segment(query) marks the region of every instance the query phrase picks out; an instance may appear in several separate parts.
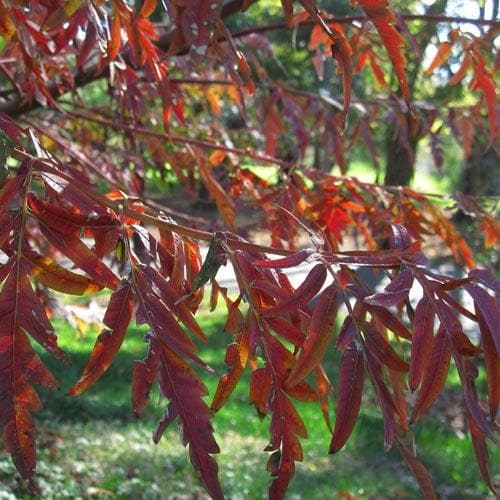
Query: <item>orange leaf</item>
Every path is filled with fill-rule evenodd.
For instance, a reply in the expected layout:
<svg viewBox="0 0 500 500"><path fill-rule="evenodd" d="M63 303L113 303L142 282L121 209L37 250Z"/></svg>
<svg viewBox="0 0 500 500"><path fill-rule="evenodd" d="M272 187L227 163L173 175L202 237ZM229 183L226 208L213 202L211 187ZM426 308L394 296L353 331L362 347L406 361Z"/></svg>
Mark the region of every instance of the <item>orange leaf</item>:
<svg viewBox="0 0 500 500"><path fill-rule="evenodd" d="M140 10L140 15L144 17L148 17L153 13L155 9L157 4L157 0L144 0L142 4L142 6Z"/></svg>
<svg viewBox="0 0 500 500"><path fill-rule="evenodd" d="M48 257L44 257L33 252L24 252L23 257L32 264L30 275L38 281L51 289L64 293L74 295L84 295L96 293L104 287L87 277L72 272L64 268Z"/></svg>
<svg viewBox="0 0 500 500"><path fill-rule="evenodd" d="M114 16L111 25L110 33L110 37L108 41L108 56L109 60L114 60L118 55L120 50L121 42L121 24L119 12L114 12Z"/></svg>
<svg viewBox="0 0 500 500"><path fill-rule="evenodd" d="M496 87L492 77L483 67L476 66L475 71L474 78L471 84L472 89L481 91L485 97L488 109L489 129L489 144L492 145L496 137Z"/></svg>
<svg viewBox="0 0 500 500"><path fill-rule="evenodd" d="M249 333L247 329L239 335L236 343L230 344L227 349L226 354L226 364L230 366L230 370L220 378L211 406L211 409L215 412L219 410L225 403L233 391L241 377L248 360L249 354Z"/></svg>
<svg viewBox="0 0 500 500"><path fill-rule="evenodd" d="M425 75L430 75L435 70L445 63L448 59L451 52L452 46L450 42L446 41L440 44L436 53L432 61L429 66L424 72Z"/></svg>
<svg viewBox="0 0 500 500"><path fill-rule="evenodd" d="M398 79L403 97L408 103L410 99L410 91L406 75L405 69L407 62L405 57L401 50L405 43L403 38L395 26L398 22L389 7L389 2L386 0L360 0L359 3L366 14L374 24L387 50L393 65L395 73Z"/></svg>
<svg viewBox="0 0 500 500"><path fill-rule="evenodd" d="M106 312L103 321L110 330L105 330L98 336L90 358L84 369L81 377L67 393L68 396L75 396L81 394L96 382L107 370L111 364L123 341L133 312L133 302L130 284L126 284L115 291L112 295Z"/></svg>
<svg viewBox="0 0 500 500"><path fill-rule="evenodd" d="M4 10L0 15L0 35L5 38L9 40L13 37L16 32L16 28L8 12L3 9Z"/></svg>
<svg viewBox="0 0 500 500"><path fill-rule="evenodd" d="M470 65L470 58L468 54L466 53L457 72L450 78L449 83L451 85L455 85L461 82L465 75Z"/></svg>

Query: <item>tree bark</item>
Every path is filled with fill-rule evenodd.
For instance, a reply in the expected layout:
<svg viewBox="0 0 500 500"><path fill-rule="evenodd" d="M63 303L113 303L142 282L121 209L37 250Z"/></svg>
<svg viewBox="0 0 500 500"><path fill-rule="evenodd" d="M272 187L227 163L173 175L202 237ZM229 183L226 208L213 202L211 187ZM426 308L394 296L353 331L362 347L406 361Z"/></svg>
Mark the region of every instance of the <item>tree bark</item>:
<svg viewBox="0 0 500 500"><path fill-rule="evenodd" d="M384 184L389 185L408 185L414 176L415 168L416 149L421 136L419 129L412 123L412 118L410 112L407 112L405 117L407 124L408 137L403 139L397 131L402 129L400 123L395 119L393 126L388 128L386 143L386 169L385 173ZM419 39L416 40L420 48L420 52L417 56L417 60L413 66L408 69L408 77L410 88L412 94L420 69L422 61L422 56L430 42L435 30L430 23L420 33ZM424 14L427 16L443 15L446 10L448 0L438 0L429 6Z"/></svg>
<svg viewBox="0 0 500 500"><path fill-rule="evenodd" d="M410 133L408 140L403 140L398 132L391 126L388 131L386 142L386 168L384 180L384 185L408 185L414 176L416 151L417 145L420 138L419 133ZM411 122L411 118L408 113L406 117L408 125L408 130L412 130Z"/></svg>
<svg viewBox="0 0 500 500"><path fill-rule="evenodd" d="M500 191L500 161L499 156L494 147L486 148L483 142L475 140L471 154L465 163L460 184L460 190L465 194L482 196L492 196L497 195Z"/></svg>

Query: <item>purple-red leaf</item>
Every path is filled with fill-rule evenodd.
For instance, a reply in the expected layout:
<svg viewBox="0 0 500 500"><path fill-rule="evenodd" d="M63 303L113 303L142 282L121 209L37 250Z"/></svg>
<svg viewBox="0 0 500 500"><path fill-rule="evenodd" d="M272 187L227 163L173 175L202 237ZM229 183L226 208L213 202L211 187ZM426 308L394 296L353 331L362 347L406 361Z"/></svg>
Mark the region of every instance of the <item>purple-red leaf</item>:
<svg viewBox="0 0 500 500"><path fill-rule="evenodd" d="M309 262L315 259L318 254L314 250L310 249L303 249L296 253L282 258L266 260L258 260L254 262L254 265L262 267L269 267L277 269L282 268L295 267L305 262Z"/></svg>
<svg viewBox="0 0 500 500"><path fill-rule="evenodd" d="M411 350L411 357L409 381L409 387L413 392L417 388L428 365L432 350L432 342L434 326L435 313L434 308L431 302L427 297L423 297L418 303L416 307L413 328L413 336Z"/></svg>
<svg viewBox="0 0 500 500"><path fill-rule="evenodd" d="M315 368L321 363L327 348L332 340L334 327L338 309L337 290L336 285L329 285L320 295L313 312L306 339L305 339L295 365L286 382L288 387L292 387L301 381Z"/></svg>
<svg viewBox="0 0 500 500"><path fill-rule="evenodd" d="M488 329L485 321L480 312L477 312L479 326L481 334L481 341L484 353L485 370L486 372L488 396L490 411L490 420L495 421L500 401L500 356L498 356L491 333Z"/></svg>
<svg viewBox="0 0 500 500"><path fill-rule="evenodd" d="M467 414L467 419L474 451L480 472L486 484L493 494L496 495L496 489L491 478L489 470L489 457L486 442L483 433L468 411Z"/></svg>
<svg viewBox="0 0 500 500"><path fill-rule="evenodd" d="M212 415L210 410L202 398L207 394L207 390L192 368L183 360L167 347L162 344L160 355L160 387L162 395L169 399L167 418L155 436L156 442L161 436L161 432L170 420L169 415L178 415L182 444L189 447L189 453L192 465L199 474L203 484L212 498L218 500L224 498L218 478L218 466L212 455L220 452L219 448L213 436L213 428L210 421Z"/></svg>
<svg viewBox="0 0 500 500"><path fill-rule="evenodd" d="M484 319L485 325L487 325L496 347L497 352L500 356L500 306L493 296L492 296L482 288L474 284L466 284L464 287L471 296L473 298L476 312L480 310Z"/></svg>
<svg viewBox="0 0 500 500"><path fill-rule="evenodd" d="M418 421L423 413L428 409L443 390L449 370L451 354L450 338L442 325L432 343L432 351L429 360L426 372L424 374L422 384L410 419L412 423Z"/></svg>
<svg viewBox="0 0 500 500"><path fill-rule="evenodd" d="M389 342L379 330L372 324L365 324L362 326L365 333L365 340L368 348L378 359L378 360L391 369L400 372L405 372L409 370L409 365L397 355Z"/></svg>
<svg viewBox="0 0 500 500"><path fill-rule="evenodd" d="M325 266L322 264L317 264L310 272L304 281L296 290L290 299L266 310L265 314L269 316L274 315L296 312L298 308L307 304L318 292L324 284L327 274Z"/></svg>
<svg viewBox="0 0 500 500"><path fill-rule="evenodd" d="M355 424L360 409L364 382L364 364L363 351L357 347L356 342L352 342L344 352L340 367L340 371L339 384L337 394L337 405L334 432L329 449L329 453L335 453L341 449L351 434Z"/></svg>
<svg viewBox="0 0 500 500"><path fill-rule="evenodd" d="M436 500L437 496L435 492L430 474L421 462L416 457L413 453L404 446L399 438L396 438L396 443L398 448L401 453L406 464L415 477L426 500Z"/></svg>

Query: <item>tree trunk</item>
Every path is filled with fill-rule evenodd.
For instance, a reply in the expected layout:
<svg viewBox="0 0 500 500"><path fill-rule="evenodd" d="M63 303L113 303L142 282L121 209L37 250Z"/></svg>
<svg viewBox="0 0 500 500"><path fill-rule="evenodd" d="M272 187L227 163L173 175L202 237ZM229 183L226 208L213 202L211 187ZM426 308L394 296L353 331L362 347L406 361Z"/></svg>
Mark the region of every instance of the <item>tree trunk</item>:
<svg viewBox="0 0 500 500"><path fill-rule="evenodd" d="M405 117L408 136L403 138L398 134L398 130L401 131L403 124L397 119L394 120L393 126L389 127L386 143L386 169L385 173L384 184L389 185L408 185L413 177L415 170L415 162L417 145L421 137L421 131L417 129L413 126L411 117L408 112ZM419 37L414 39L420 48L416 62L407 68L407 74L411 93L412 95L416 83L426 48L429 44L435 32L435 27L432 23L428 23L420 32ZM432 15L445 14L448 0L437 0L429 5L426 10L426 14Z"/></svg>
<svg viewBox="0 0 500 500"><path fill-rule="evenodd" d="M399 122L395 121L394 127L390 127L388 131L386 143L386 168L384 182L385 185L408 185L413 177L415 169L416 148L420 137L418 133L409 133L409 138L403 138L398 131L400 129ZM410 121L411 119L408 114L406 118L408 125L407 130L411 131L412 127Z"/></svg>
<svg viewBox="0 0 500 500"><path fill-rule="evenodd" d="M500 165L499 156L494 147L486 149L483 141L476 140L473 145L473 149L469 157L466 161L462 174L460 185L460 189L464 194L473 195L497 195L500 191Z"/></svg>

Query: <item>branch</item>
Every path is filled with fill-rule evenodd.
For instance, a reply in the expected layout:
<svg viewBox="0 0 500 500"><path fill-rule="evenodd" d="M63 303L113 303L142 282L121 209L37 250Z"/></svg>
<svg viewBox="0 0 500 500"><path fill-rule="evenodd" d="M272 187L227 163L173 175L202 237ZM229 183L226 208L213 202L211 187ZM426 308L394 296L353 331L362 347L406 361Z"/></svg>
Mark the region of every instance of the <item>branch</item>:
<svg viewBox="0 0 500 500"><path fill-rule="evenodd" d="M0 104L0 111L7 114L12 117L16 117L43 106L36 100L27 101L21 96L17 96L10 101ZM109 65L99 73L100 64L97 62L84 69L79 70L74 77L74 88L82 87L92 82L109 76ZM224 4L221 13L221 18L225 18L242 9L246 0L231 0ZM167 52L175 36L176 30L172 30L161 36L156 45L162 51ZM65 93L72 90L59 85L54 81L47 86L51 97L55 100ZM187 52L187 48L184 48L177 56ZM247 4L252 3L258 0L250 0L250 2L246 1Z"/></svg>
<svg viewBox="0 0 500 500"><path fill-rule="evenodd" d="M431 23L452 23L482 25L489 25L499 29L500 25L500 20L492 19L467 18L458 16L415 14L408 14L400 13L399 16L407 21L416 21L418 20ZM232 38L237 38L247 36L254 33L260 33L289 28L286 22L280 22L262 26L248 28L232 34ZM354 16L330 17L324 20L328 23L333 22L345 24L356 22L362 22L368 20L367 16L363 15L352 15ZM313 25L317 22L311 18L298 23L297 26L304 26Z"/></svg>
<svg viewBox="0 0 500 500"><path fill-rule="evenodd" d="M64 111L65 114L95 123L117 130L125 130L141 135L153 137L180 144L187 144L205 149L214 149L260 161L266 165L276 165L284 168L289 171L297 167L308 168L306 165L288 162L272 156L256 153L250 149L246 149L230 147L208 140L190 138L173 134L169 134L131 125L117 123L113 120L102 117L93 117L75 111L69 112ZM407 192L411 192L429 198L434 198L446 200L456 200L457 194L445 194L413 191L409 188L404 188ZM376 187L391 193L402 193L401 186L380 185L376 183L361 182L361 184L372 187ZM471 197L477 200L483 200L496 201L500 200L500 196L494 195L478 195ZM339 180L351 180L354 178L345 174L340 176L334 176Z"/></svg>
<svg viewBox="0 0 500 500"><path fill-rule="evenodd" d="M485 19L467 18L455 16L415 14L401 14L402 18L408 21L418 20L437 23L441 22L466 24L487 25L500 28L500 21L495 19L489 20ZM0 110L13 118L43 106L36 100L27 101L21 96L17 96L9 101L0 104ZM74 77L74 88L82 87L92 82L109 76L109 66L99 72L99 64L95 63L84 69L79 70ZM254 33L261 33L289 28L285 22L248 28L232 34L232 38L241 38ZM254 3L259 0L230 0L222 7L221 18L225 18L242 9L244 5ZM163 51L167 52L175 35L175 29L161 36L157 43L157 47ZM53 82L47 86L52 99L56 100L63 94L71 90ZM342 17L333 17L326 19L327 22L350 23L357 21L366 21L367 17L363 15ZM315 21L310 19L300 22L297 26L304 26L313 25ZM188 52L186 47L175 55L182 55Z"/></svg>

